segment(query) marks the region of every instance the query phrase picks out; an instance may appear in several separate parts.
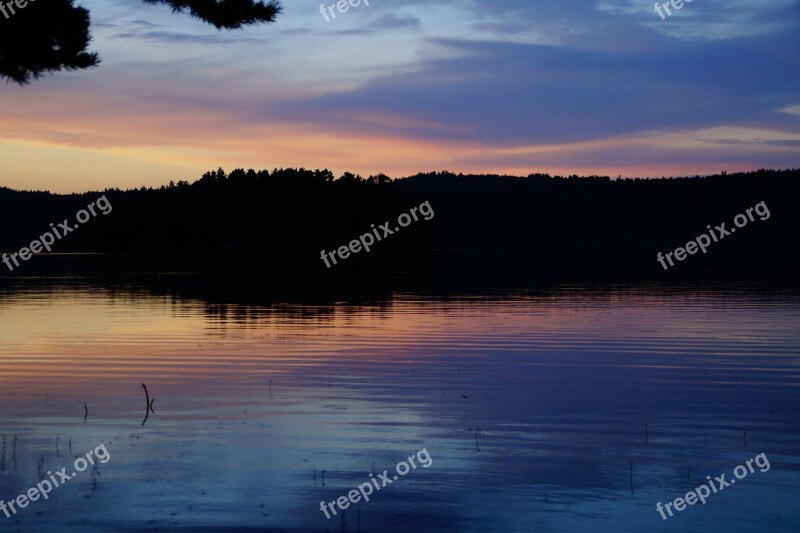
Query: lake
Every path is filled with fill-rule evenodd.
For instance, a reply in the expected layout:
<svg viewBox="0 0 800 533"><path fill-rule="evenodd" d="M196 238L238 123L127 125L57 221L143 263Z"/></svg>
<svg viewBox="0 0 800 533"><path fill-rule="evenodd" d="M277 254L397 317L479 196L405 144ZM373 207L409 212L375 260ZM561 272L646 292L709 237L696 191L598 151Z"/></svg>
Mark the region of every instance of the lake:
<svg viewBox="0 0 800 533"><path fill-rule="evenodd" d="M213 296L185 287L182 275L153 286L131 277L118 281L91 278L13 279L0 286L0 439L0 497L7 503L55 473L102 444L109 455L8 518L0 512L0 530L26 531L799 531L797 488L800 478L800 294L796 287L762 284L555 284L536 289L435 291L401 286L377 293L309 300L277 298L258 301L219 289ZM724 472L732 480L734 468L763 453L770 464L665 520L656 509ZM336 500L386 470L392 482L328 519L319 504ZM393 480L397 464L424 449L431 462ZM148 414L143 382L153 402Z"/></svg>

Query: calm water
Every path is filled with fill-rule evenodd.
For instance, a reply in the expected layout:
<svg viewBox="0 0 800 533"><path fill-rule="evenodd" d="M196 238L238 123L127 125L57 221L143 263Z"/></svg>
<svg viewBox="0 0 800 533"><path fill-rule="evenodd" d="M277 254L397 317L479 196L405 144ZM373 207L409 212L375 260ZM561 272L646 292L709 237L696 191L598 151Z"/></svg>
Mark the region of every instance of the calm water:
<svg viewBox="0 0 800 533"><path fill-rule="evenodd" d="M0 427L4 449L0 465L0 495L6 502L36 485L48 470L73 469L74 458L104 443L112 459L86 471L9 518L0 513L0 531L696 531L799 531L800 466L800 296L797 291L752 287L560 286L547 290L448 295L403 291L365 302L243 304L230 297L208 301L169 291L152 291L78 281L17 280L0 288ZM425 447L433 464L413 471L328 521L320 510L320 500L332 501L386 469ZM711 477L726 473L762 452L769 458L770 471L756 472L663 522L654 504L674 500ZM146 424L143 382L155 400Z"/></svg>

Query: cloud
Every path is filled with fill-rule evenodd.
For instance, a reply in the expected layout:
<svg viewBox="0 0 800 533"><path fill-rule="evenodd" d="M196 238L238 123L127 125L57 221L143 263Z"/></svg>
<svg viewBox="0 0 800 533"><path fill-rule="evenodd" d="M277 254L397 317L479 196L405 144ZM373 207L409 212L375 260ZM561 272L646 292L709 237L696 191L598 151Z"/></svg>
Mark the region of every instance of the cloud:
<svg viewBox="0 0 800 533"><path fill-rule="evenodd" d="M382 15L371 21L369 23L370 28L374 30L389 30L414 29L418 29L421 27L422 23L421 19L415 16L409 15L404 15L388 14L386 15Z"/></svg>
<svg viewBox="0 0 800 533"><path fill-rule="evenodd" d="M761 0L757 2L750 0L699 0L684 3L680 9L670 8L671 16L662 8L665 19L656 13L654 2L644 2L640 0L600 0L597 4L597 10L632 20L645 25L666 36L689 41L710 41L740 38L784 32L796 27L800 13L800 7L795 0Z"/></svg>
<svg viewBox="0 0 800 533"><path fill-rule="evenodd" d="M150 22L145 20L139 19L136 20L132 21L131 20L130 24L136 26L143 26L149 28L163 27L161 25Z"/></svg>
<svg viewBox="0 0 800 533"><path fill-rule="evenodd" d="M186 43L193 43L207 45L212 45L236 43L251 42L262 42L258 39L233 36L216 33L199 35L200 34L183 33L157 30L136 32L132 31L115 34L109 37L112 39L134 39L152 41L165 44Z"/></svg>
<svg viewBox="0 0 800 533"><path fill-rule="evenodd" d="M779 35L744 39L723 45L708 45L699 49L684 43L649 54L617 53L518 43L435 40L435 45L452 51L454 57L424 60L416 70L377 78L353 90L325 94L318 97L265 104L257 118L307 121L324 126L334 125L363 134L376 134L387 128L386 124L364 121L359 117L405 115L409 121L388 126L393 133L436 140L469 140L493 144L580 141L655 129L690 128L770 119L778 121L774 112L800 99L800 56L779 51L800 47L797 36Z"/></svg>
<svg viewBox="0 0 800 533"><path fill-rule="evenodd" d="M102 185L109 167L92 166L92 156L109 162L111 152L148 165L151 175L160 164L173 180L172 169L227 165L328 167L367 174L382 170L396 175L428 168L450 168L457 171L574 171L661 175L762 166L800 166L796 148L800 129L800 35L796 4L773 0L758 4L736 0L687 4L678 18L660 21L644 2L498 0L490 3L467 0L403 0L352 11L327 24L319 13L319 2L301 1L289 4L277 24L233 32L217 32L193 19L125 0L85 0L96 21L95 43L105 62L96 70L51 76L25 89L4 86L0 109L4 126L0 138L36 147L40 154L30 165L8 148L7 152L16 162L5 171L15 177L34 164L38 177L62 171L49 160L59 147L82 151L89 178ZM693 36L717 23L731 28L702 42Z"/></svg>

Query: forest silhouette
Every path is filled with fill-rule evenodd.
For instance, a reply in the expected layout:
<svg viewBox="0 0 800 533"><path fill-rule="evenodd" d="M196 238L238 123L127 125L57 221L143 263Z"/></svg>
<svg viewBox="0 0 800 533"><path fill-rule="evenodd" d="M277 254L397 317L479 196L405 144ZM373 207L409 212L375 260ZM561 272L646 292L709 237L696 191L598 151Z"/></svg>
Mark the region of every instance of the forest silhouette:
<svg viewBox="0 0 800 533"><path fill-rule="evenodd" d="M156 188L118 189L67 195L0 188L0 251L15 252L64 219L74 220L75 213L104 193L114 212L97 218L58 242L51 254L39 254L11 275L25 275L45 267L47 255L80 252L126 255L120 268L259 275L274 271L284 276L327 276L319 253L347 243L387 220L395 224L398 215L427 200L435 212L433 220L415 224L376 244L370 254L358 254L333 271L361 275L443 268L458 271L568 270L583 275L610 271L623 276L679 276L707 272L796 272L800 264L798 250L800 170L771 170L677 179L622 179L534 174L524 177L433 172L395 180L381 174L366 179L348 172L336 179L330 171L299 169L209 171L194 183L183 181ZM755 222L701 254L697 254L665 273L656 260L656 253L671 251L706 231L706 226L727 222L730 227L733 217L763 200L770 207L771 219ZM74 259L96 270L112 269L96 256Z"/></svg>

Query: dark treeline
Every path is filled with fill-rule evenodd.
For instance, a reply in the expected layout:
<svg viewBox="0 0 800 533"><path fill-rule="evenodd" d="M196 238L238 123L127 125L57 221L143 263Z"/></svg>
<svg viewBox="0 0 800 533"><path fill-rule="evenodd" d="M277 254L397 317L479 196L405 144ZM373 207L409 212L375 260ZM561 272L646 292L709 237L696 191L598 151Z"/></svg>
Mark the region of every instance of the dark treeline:
<svg viewBox="0 0 800 533"><path fill-rule="evenodd" d="M654 180L564 177L536 174L525 177L429 173L393 180L381 174L367 179L348 173L337 179L328 170L278 169L271 172L238 169L226 174L221 168L192 183L182 181L168 186L65 195L0 189L0 250L14 253L66 217L74 223L75 213L104 193L114 210L106 216L100 214L54 245L53 252L126 252L125 268L141 268L143 259L130 259L141 253L153 270L177 269L198 272L278 272L320 275L446 268L455 271L568 269L577 273L616 272L625 275L677 276L704 271L798 271L798 250L800 170L762 171L704 177ZM436 214L431 221L419 221L374 245L371 254L358 253L328 271L320 258L320 251L336 249L388 220L394 229L398 215L427 200ZM739 231L665 272L656 261L657 252L670 252L724 221L730 229L734 216L764 201L772 214L766 222L757 218ZM13 275L35 272L48 262L44 254L25 262ZM102 259L82 259L88 266Z"/></svg>

